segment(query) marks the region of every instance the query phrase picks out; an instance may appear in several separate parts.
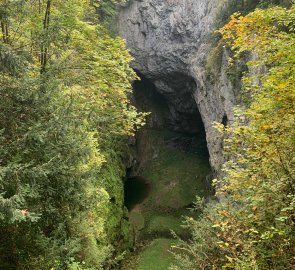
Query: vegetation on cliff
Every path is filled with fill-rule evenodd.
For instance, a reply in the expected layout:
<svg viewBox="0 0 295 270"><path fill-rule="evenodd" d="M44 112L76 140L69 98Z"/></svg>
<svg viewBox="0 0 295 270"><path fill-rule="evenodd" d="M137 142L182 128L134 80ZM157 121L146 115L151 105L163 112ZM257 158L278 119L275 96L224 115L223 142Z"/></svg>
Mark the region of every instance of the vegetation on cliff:
<svg viewBox="0 0 295 270"><path fill-rule="evenodd" d="M128 140L143 123L144 113L138 113L129 101L131 82L137 77L129 65L131 58L121 38L112 38L107 28L112 28L111 18L115 15L115 6L120 0L1 0L0 5L0 262L0 269L32 270L36 269L71 270L117 269L123 253L131 244L127 211L124 207L123 180L125 169L122 161L127 150ZM205 155L195 156L193 152L179 150L176 136L153 130L143 146L147 153L152 145L151 157L141 169L142 176L149 179L154 188L140 210L129 214L135 232L142 231L148 236L166 237L171 228L187 240L155 238L142 253L137 269L166 269L173 259L168 251L170 245L174 245L175 265L170 269L275 269L293 269L295 265L295 237L294 233L295 211L294 130L295 72L295 5L290 5L290 0L257 0L241 1L235 0L230 6L237 4L247 12L259 4L260 8L246 15L234 14L229 21L220 31L223 37L214 53L208 58L207 69L212 73L218 66L215 59L222 60L222 44L232 51L232 63L247 55L248 63L243 74L243 106L236 108L236 120L228 126L216 123L216 127L224 136L224 149L228 157L222 176L214 181L218 202L205 203L200 199L195 203L196 213L185 220L185 227L192 233L190 241L186 231L179 227L180 215L186 214L196 191L201 195L206 194L203 180L210 170ZM266 6L283 3L287 8Z"/></svg>
<svg viewBox="0 0 295 270"><path fill-rule="evenodd" d="M295 189L294 153L295 149L294 107L295 99L295 4L290 8L272 7L264 10L258 9L246 16L236 14L232 16L230 22L220 30L226 43L235 53L236 58L246 52L251 52L253 58L247 63L248 71L243 76L244 107L236 107L236 119L229 128L219 124L215 125L225 136L225 150L230 160L224 165L224 177L215 181L219 202L210 204L205 208L201 206L202 218L197 220L186 218L186 224L192 233L192 240L188 242L183 241L175 247L175 254L179 263L170 269L293 269L295 265L294 256L295 237L294 233Z"/></svg>
<svg viewBox="0 0 295 270"><path fill-rule="evenodd" d="M2 0L0 6L0 96L0 138L1 142L0 155L0 269L99 269L112 263L110 259L114 252L119 253L128 238L128 224L123 218L123 184L124 168L121 161L125 145L124 140L134 132L134 128L142 124L142 118L130 104L128 98L135 75L129 65L131 58L122 40L110 37L97 18L98 10L108 7L108 1L54 0L29 1L21 0Z"/></svg>

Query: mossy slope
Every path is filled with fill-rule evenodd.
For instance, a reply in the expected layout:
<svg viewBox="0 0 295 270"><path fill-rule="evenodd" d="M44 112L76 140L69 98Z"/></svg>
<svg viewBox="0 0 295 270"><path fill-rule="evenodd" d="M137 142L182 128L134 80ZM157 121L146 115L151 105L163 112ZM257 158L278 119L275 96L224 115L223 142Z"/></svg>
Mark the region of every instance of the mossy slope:
<svg viewBox="0 0 295 270"><path fill-rule="evenodd" d="M149 195L142 203L138 205L129 213L130 221L133 225L135 233L135 237L139 247L136 253L125 264L122 269L135 270L143 270L148 269L167 270L173 259L169 251L171 244L176 240L172 240L171 230L184 237L188 237L186 230L181 226L183 216L191 214L187 208L194 200L196 195L203 197L208 196L209 192L206 177L210 172L209 159L204 139L165 130L145 130L140 135L138 139L139 158L141 163L136 174L145 179L150 183L151 189Z"/></svg>

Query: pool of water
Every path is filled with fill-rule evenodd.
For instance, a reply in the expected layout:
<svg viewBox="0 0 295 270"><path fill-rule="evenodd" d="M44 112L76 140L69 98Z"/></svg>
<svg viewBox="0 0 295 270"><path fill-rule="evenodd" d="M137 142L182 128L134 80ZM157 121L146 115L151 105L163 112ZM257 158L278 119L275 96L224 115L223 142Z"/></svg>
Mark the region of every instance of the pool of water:
<svg viewBox="0 0 295 270"><path fill-rule="evenodd" d="M125 184L124 189L124 199L125 205L130 212L137 204L141 204L144 200L149 194L151 189L151 185L150 184L147 180L142 177L138 176L130 178L128 178Z"/></svg>

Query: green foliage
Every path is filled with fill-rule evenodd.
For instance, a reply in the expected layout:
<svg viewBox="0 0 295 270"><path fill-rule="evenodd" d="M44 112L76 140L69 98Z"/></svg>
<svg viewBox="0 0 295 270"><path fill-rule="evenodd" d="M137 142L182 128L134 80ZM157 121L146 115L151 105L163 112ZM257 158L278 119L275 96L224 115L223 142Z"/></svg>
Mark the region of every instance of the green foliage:
<svg viewBox="0 0 295 270"><path fill-rule="evenodd" d="M274 5L280 5L284 7L290 7L292 4L292 0L260 0L259 2L259 6L260 8L264 8Z"/></svg>
<svg viewBox="0 0 295 270"><path fill-rule="evenodd" d="M217 128L225 134L225 150L230 160L224 165L224 177L215 181L220 204L210 204L203 212L203 218L199 220L187 219L187 225L192 230L193 240L188 243L184 241L176 247L179 264L172 269L185 266L188 269L210 269L293 269L295 264L294 257L295 236L294 231L294 206L295 176L294 165L295 136L294 132L295 54L295 5L288 9L274 7L263 10L258 9L245 17L239 15L233 16L231 20L221 31L225 39L234 51L237 57L246 52L251 52L253 57L247 64L250 71L244 75L243 81L245 94L247 98L246 108L236 108L236 118L232 126L228 127L218 124Z"/></svg>
<svg viewBox="0 0 295 270"><path fill-rule="evenodd" d="M112 17L116 14L116 5L119 3L124 3L127 1L123 0L101 0L103 1L99 1L99 5L97 6L97 10L100 16L101 21L102 20L106 20Z"/></svg>
<svg viewBox="0 0 295 270"><path fill-rule="evenodd" d="M210 53L207 58L206 67L205 65L207 78L210 82L214 82L219 75L221 71L223 58L223 52L224 54L223 46L223 42L221 39L216 46L210 52Z"/></svg>
<svg viewBox="0 0 295 270"><path fill-rule="evenodd" d="M65 1L8 1L1 1L0 10L1 31L0 36L0 126L1 130L0 169L0 265L7 269L90 269L101 269L107 260L111 263L110 257L114 250L113 244L115 239L122 238L121 247L127 238L126 229L121 223L123 215L122 177L124 173L121 159L124 154L124 145L128 136L132 135L137 127L143 124L142 116L129 104L128 97L131 90L131 82L136 76L128 65L131 57L124 48L124 42L118 38L112 40L104 28L98 24L95 8L86 1L77 0ZM119 235L124 228L124 236ZM114 197L115 203L110 199Z"/></svg>
<svg viewBox="0 0 295 270"><path fill-rule="evenodd" d="M110 34L113 36L117 36L118 35L116 25L114 19L117 14L118 7L119 5L123 5L130 4L133 0L98 0L94 1L97 13L100 21L102 25L108 29Z"/></svg>
<svg viewBox="0 0 295 270"><path fill-rule="evenodd" d="M160 238L162 239L157 239L151 242L144 250L136 268L138 270L164 270L168 269L169 265L174 261L173 255L169 253L169 249L172 244L175 244L175 240L168 239L164 239Z"/></svg>
<svg viewBox="0 0 295 270"><path fill-rule="evenodd" d="M218 2L217 10L218 10L217 14L215 17L215 21L214 25L215 29L219 29L227 23L229 22L230 18L233 13L238 12L243 15L245 15L252 11L257 7L264 8L275 5L279 5L285 7L290 7L292 3L292 0L223 0ZM222 59L228 54L232 56L229 50L225 55L224 46L224 41L221 34L217 31L215 31L208 34L207 41L212 48L208 56L205 64L207 80L210 82L214 82L219 75L220 77L220 73L222 65ZM247 58L246 54L245 57L236 58L231 60L227 70L227 74L234 88L238 90L241 88L240 83L242 76L243 72L247 71L245 64Z"/></svg>
<svg viewBox="0 0 295 270"><path fill-rule="evenodd" d="M180 217L175 217L171 215L167 215L163 214L161 215L156 215L152 216L148 225L147 230L148 233L157 235L158 234L163 235L167 234L169 236L171 230L175 231L178 235L184 235L187 233L182 227L182 218Z"/></svg>

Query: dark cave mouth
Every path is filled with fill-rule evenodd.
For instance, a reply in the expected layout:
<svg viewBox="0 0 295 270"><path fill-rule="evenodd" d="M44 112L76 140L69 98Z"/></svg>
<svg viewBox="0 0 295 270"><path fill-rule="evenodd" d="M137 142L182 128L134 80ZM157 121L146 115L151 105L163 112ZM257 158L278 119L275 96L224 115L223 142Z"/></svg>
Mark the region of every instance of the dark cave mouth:
<svg viewBox="0 0 295 270"><path fill-rule="evenodd" d="M126 181L124 187L124 200L126 208L130 211L138 204L142 203L148 196L150 192L151 188L151 184L145 179L143 177L137 176L133 176L135 177L128 177Z"/></svg>
<svg viewBox="0 0 295 270"><path fill-rule="evenodd" d="M197 105L193 96L193 92L196 90L197 86L194 80L186 75L178 73L173 73L168 77L158 81L167 85L172 91L169 92L161 91L157 88L153 82L140 73L138 73L141 80L134 82L134 97L136 106L140 111L151 112L151 114L147 119L147 127L157 129L166 129L178 132L190 136L197 136L206 140L206 135L204 125Z"/></svg>
<svg viewBox="0 0 295 270"><path fill-rule="evenodd" d="M144 147L138 141L143 139L142 137L145 132L155 131L163 135L162 140L166 146L188 155L195 155L209 162L209 155L207 145L205 129L196 103L193 97L193 87L197 87L194 82L186 77L182 78L180 82L175 83L175 79L179 78L181 75L174 76L174 80L170 80L172 84L177 85L178 93L163 93L158 90L152 81L139 74L141 81L134 81L134 99L136 107L141 111L146 112L151 112L147 119L146 126L142 128L137 135L137 152L144 152L143 149L138 149ZM145 179L138 174L138 168L129 168L124 187L124 200L126 208L130 211L137 205L143 203L150 194L152 190L150 179ZM142 164L142 156L138 155L136 164ZM187 86L188 84L188 88L183 88ZM163 134L169 134L168 136Z"/></svg>

